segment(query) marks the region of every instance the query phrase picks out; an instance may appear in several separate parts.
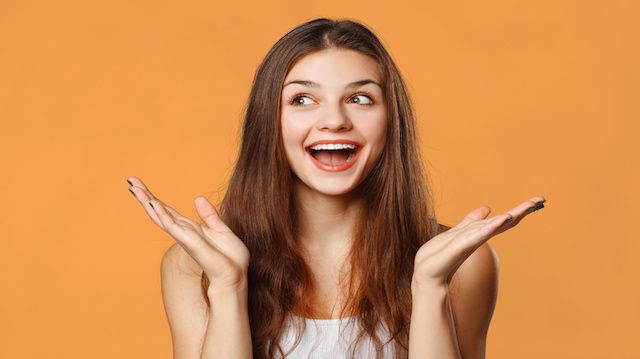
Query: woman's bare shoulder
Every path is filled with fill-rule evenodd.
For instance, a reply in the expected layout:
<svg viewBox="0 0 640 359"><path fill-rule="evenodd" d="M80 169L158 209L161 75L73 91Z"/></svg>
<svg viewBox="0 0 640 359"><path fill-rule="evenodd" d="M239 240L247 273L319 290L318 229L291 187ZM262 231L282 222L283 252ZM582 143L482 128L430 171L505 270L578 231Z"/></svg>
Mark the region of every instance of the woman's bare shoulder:
<svg viewBox="0 0 640 359"><path fill-rule="evenodd" d="M438 231L437 233L439 234L446 231L450 229L451 227L448 226L440 223L438 223Z"/></svg>
<svg viewBox="0 0 640 359"><path fill-rule="evenodd" d="M203 271L199 264L190 256L182 246L177 243L173 243L164 253L161 263L163 270L166 270L179 273L197 276L201 276Z"/></svg>

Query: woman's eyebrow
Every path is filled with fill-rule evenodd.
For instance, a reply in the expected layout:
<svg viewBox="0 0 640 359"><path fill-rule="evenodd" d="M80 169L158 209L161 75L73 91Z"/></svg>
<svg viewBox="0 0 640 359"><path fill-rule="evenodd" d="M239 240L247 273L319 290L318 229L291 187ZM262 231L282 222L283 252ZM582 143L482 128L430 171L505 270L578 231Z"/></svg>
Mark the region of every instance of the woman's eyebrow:
<svg viewBox="0 0 640 359"><path fill-rule="evenodd" d="M358 81L352 82L346 85L345 89L355 88L371 83L376 85L382 89L381 85L377 82L371 79L364 79ZM283 88L291 84L299 84L304 86L316 88L321 88L320 84L312 81L306 80L291 80L284 84Z"/></svg>

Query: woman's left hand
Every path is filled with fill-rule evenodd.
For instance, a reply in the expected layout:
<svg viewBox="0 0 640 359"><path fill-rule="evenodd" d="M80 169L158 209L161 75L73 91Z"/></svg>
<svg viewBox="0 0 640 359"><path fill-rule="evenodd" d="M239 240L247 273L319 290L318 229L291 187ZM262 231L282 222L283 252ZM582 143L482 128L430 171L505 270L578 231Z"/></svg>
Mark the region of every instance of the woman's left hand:
<svg viewBox="0 0 640 359"><path fill-rule="evenodd" d="M462 263L478 248L492 237L516 226L525 216L543 207L544 197L536 196L522 203L505 213L486 219L492 209L487 206L482 206L473 210L466 215L461 222L452 228L432 238L420 247L416 254L414 265L414 272L412 282L412 288L428 286L448 286L453 275Z"/></svg>

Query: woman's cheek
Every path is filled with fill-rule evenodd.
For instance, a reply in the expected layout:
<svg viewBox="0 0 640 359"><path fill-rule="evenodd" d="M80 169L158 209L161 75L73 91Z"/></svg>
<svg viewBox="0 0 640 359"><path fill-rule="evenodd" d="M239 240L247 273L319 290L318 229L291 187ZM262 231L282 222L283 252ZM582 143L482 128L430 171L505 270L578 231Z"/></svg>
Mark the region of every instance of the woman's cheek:
<svg viewBox="0 0 640 359"><path fill-rule="evenodd" d="M387 125L386 116L381 115L371 119L364 124L362 128L363 132L366 132L366 136L369 140L372 145L381 153L385 146L386 139Z"/></svg>
<svg viewBox="0 0 640 359"><path fill-rule="evenodd" d="M291 166L294 168L296 159L304 150L305 131L304 127L300 125L300 121L296 121L296 119L291 116L282 118L282 133L286 156Z"/></svg>

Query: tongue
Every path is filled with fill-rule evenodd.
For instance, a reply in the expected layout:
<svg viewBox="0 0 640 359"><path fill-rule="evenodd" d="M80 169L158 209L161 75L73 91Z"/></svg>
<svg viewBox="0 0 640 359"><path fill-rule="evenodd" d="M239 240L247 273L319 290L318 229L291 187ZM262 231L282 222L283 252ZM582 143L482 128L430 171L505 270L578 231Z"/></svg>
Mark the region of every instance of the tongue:
<svg viewBox="0 0 640 359"><path fill-rule="evenodd" d="M314 157L320 161L326 164L334 166L342 164L347 161L349 155L349 151L343 150L321 150L316 153Z"/></svg>

